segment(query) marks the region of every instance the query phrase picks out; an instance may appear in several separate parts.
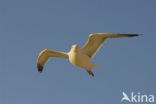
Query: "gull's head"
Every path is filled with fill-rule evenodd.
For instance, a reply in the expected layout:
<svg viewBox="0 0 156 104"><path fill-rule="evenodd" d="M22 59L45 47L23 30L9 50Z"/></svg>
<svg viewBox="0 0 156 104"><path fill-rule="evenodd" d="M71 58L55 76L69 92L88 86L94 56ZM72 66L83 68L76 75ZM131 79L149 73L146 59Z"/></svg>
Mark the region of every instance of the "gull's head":
<svg viewBox="0 0 156 104"><path fill-rule="evenodd" d="M79 47L79 46L75 44L76 45L72 45L71 50L71 51L75 51L74 52L78 51Z"/></svg>

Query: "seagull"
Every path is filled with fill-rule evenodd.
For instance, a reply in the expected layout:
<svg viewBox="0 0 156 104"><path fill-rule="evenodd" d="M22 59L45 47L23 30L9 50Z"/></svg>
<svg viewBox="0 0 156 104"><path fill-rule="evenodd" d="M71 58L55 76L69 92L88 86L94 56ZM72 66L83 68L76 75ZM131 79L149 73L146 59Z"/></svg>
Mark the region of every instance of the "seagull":
<svg viewBox="0 0 156 104"><path fill-rule="evenodd" d="M37 66L38 70L40 73L42 72L45 65L51 57L52 58L61 58L68 59L72 65L79 67L87 71L90 76L94 77L94 73L92 71L93 68L99 68L100 66L94 64L91 60L96 54L103 45L108 39L115 38L133 37L139 36L143 34L122 34L104 33L94 33L89 35L89 38L86 44L81 48L80 49L78 45L73 45L68 53L56 51L54 50L46 49L40 52L37 61Z"/></svg>

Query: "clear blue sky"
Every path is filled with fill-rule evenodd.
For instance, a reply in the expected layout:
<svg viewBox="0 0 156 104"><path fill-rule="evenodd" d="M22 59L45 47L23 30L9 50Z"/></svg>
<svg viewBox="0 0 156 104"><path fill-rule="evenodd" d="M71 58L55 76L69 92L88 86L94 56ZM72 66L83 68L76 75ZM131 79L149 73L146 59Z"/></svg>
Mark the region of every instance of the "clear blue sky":
<svg viewBox="0 0 156 104"><path fill-rule="evenodd" d="M0 104L119 104L122 96L122 92L130 93L131 91L135 92L139 92L143 94L154 94L156 97L156 82L155 84L156 76L156 32L156 1L154 0L61 0L1 0L0 3L0 76ZM37 72L36 62L39 52L45 49L52 49L54 50L68 52L73 44L78 44L81 48L88 39L89 33L97 33L95 32L112 33L143 33L144 36L132 38L116 39L112 39L107 42L93 59L93 62L101 67L94 70L95 77L93 78L88 75L88 73L81 69L70 64L68 60L62 59L51 59L45 67L43 74Z"/></svg>

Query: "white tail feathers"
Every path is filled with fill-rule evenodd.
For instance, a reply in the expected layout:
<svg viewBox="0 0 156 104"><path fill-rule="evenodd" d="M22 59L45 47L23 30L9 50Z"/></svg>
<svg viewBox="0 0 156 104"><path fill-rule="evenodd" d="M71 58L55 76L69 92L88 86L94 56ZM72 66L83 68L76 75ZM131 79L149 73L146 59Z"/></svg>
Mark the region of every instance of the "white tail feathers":
<svg viewBox="0 0 156 104"><path fill-rule="evenodd" d="M99 68L101 66L93 64L92 63L92 68Z"/></svg>

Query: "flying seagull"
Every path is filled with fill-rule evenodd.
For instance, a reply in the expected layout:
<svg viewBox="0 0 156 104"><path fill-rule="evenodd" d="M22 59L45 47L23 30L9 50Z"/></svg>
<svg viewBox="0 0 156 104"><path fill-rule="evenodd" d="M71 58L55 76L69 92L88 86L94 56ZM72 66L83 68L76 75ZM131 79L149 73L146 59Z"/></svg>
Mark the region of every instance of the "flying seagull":
<svg viewBox="0 0 156 104"><path fill-rule="evenodd" d="M81 48L78 47L78 45L72 45L71 49L68 53L62 52L46 49L40 52L39 57L38 55L37 63L38 71L41 72L42 72L45 65L47 63L50 58L60 58L69 59L70 63L75 66L79 67L86 70L89 74L90 75L94 77L94 75L92 71L93 68L97 68L100 67L100 66L93 64L91 60L102 46L108 39L115 38L132 37L139 36L143 34L120 34L104 33L96 33L94 34L90 34L89 38L86 44Z"/></svg>

